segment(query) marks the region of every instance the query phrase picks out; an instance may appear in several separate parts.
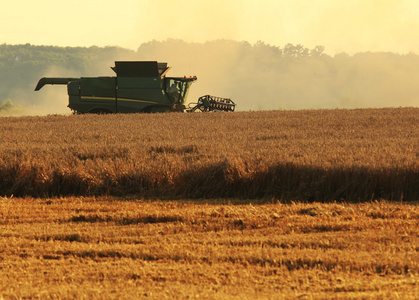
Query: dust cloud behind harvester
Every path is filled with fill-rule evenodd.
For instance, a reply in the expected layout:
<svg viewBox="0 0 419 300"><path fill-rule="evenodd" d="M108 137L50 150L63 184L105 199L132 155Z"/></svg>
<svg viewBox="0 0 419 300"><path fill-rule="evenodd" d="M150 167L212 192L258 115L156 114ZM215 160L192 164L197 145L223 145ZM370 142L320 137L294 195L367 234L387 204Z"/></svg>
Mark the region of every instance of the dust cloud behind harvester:
<svg viewBox="0 0 419 300"><path fill-rule="evenodd" d="M228 40L219 40L203 43L189 43L179 40L167 40L162 42L154 41L143 44L137 50L137 57L145 60L155 58L167 61L173 66L173 72L182 75L198 75L198 81L191 90L190 101L203 94L211 93L232 98L238 105L237 110L307 109L419 106L419 86L416 81L419 76L419 56L414 54L402 55L392 53L376 52L359 53L351 56L344 53L333 56L325 54L324 47L307 48L303 46L288 44L282 47L273 46L260 42L253 44Z"/></svg>

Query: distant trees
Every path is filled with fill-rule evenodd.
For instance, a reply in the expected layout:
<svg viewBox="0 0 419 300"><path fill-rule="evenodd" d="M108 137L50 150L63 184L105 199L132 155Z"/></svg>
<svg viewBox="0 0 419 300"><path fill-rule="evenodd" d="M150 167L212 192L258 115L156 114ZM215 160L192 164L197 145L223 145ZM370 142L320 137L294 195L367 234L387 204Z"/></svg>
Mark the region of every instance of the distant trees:
<svg viewBox="0 0 419 300"><path fill-rule="evenodd" d="M125 54L129 55L136 52L116 47L91 47L87 48L81 47L34 46L29 44L21 45L12 45L2 44L0 47L0 100L8 99L12 99L14 103L25 103L37 95L32 93L37 81L42 77L47 76L90 76L99 75L95 72L105 69L102 63L109 67L118 56Z"/></svg>
<svg viewBox="0 0 419 300"><path fill-rule="evenodd" d="M399 106L418 106L419 86L416 81L419 76L419 57L412 53L405 55L390 53L359 53L352 55L342 53L331 56L326 54L324 46L317 46L311 49L299 44L295 45L289 43L282 47L272 45L259 41L253 44L228 40L218 40L201 43L191 43L174 39L169 39L164 41L152 41L141 44L136 51L115 47L66 47L23 45L0 45L0 100L10 99L16 104L35 103L45 94L32 92L39 78L47 76L67 77L94 76L113 76L113 72L108 68L117 60L151 60L166 61L173 67L168 76L197 75L199 80L191 89L190 100L192 101L204 94L213 94L232 98L238 103L237 110L276 109L328 108Z"/></svg>

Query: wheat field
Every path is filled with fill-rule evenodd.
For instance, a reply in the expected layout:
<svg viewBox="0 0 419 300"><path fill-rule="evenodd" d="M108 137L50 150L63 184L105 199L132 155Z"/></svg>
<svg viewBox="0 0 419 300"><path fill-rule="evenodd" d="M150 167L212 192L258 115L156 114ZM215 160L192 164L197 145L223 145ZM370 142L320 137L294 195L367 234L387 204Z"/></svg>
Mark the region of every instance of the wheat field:
<svg viewBox="0 0 419 300"><path fill-rule="evenodd" d="M2 196L60 197L65 196L135 195L139 197L198 198L264 198L271 197L284 200L319 201L362 201L377 199L414 201L419 198L419 150L418 108L287 111L198 114L114 115L90 115L2 118L0 124L0 189Z"/></svg>
<svg viewBox="0 0 419 300"><path fill-rule="evenodd" d="M89 115L0 118L0 299L179 299L192 298L215 299L415 299L419 293L419 127L419 108L391 108L383 109L287 111L194 114L116 115Z"/></svg>
<svg viewBox="0 0 419 300"><path fill-rule="evenodd" d="M134 299L142 298L169 299L203 298L208 299L346 299L350 298L415 299L419 293L419 211L416 205L393 203L383 201L357 204L333 203L301 203L284 204L277 202L259 204L224 200L198 201L149 201L108 197L71 197L48 199L23 199L3 198L0 203L0 298L9 299Z"/></svg>

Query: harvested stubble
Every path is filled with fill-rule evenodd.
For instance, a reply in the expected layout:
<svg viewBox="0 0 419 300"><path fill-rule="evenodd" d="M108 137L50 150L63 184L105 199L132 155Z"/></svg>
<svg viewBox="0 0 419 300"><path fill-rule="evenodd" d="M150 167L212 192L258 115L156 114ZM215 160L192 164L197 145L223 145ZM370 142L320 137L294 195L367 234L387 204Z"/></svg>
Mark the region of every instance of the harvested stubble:
<svg viewBox="0 0 419 300"><path fill-rule="evenodd" d="M21 199L9 198L0 200L0 298L11 299L65 298L86 299L136 299L140 298L169 299L203 298L208 299L389 299L416 299L419 292L419 212L416 205L384 202L353 204L336 203L324 204L318 203L306 204L302 203L282 204L278 202L259 205L247 203L217 204L227 200L196 201L140 201L132 199L70 197L51 199Z"/></svg>
<svg viewBox="0 0 419 300"><path fill-rule="evenodd" d="M327 201L333 200L360 201L383 198L390 200L419 200L419 108L390 108L384 109L286 111L195 114L181 114L90 115L2 118L0 124L0 194L4 196L28 196L41 197L73 195L136 195L140 197L210 198L224 197L245 198L275 198L284 200Z"/></svg>

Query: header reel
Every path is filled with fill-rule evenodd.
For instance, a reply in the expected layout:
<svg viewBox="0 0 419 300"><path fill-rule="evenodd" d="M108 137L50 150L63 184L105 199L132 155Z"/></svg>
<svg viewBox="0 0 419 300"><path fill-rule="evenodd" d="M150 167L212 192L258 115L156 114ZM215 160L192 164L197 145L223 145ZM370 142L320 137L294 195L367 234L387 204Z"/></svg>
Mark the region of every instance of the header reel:
<svg viewBox="0 0 419 300"><path fill-rule="evenodd" d="M229 112L229 111L233 112L235 109L236 104L230 99L229 98L225 98L217 97L209 95L206 95L199 98L197 103L190 103L188 106L189 110L188 108L187 112L193 112L197 110L199 110L203 112L216 111L224 111Z"/></svg>

